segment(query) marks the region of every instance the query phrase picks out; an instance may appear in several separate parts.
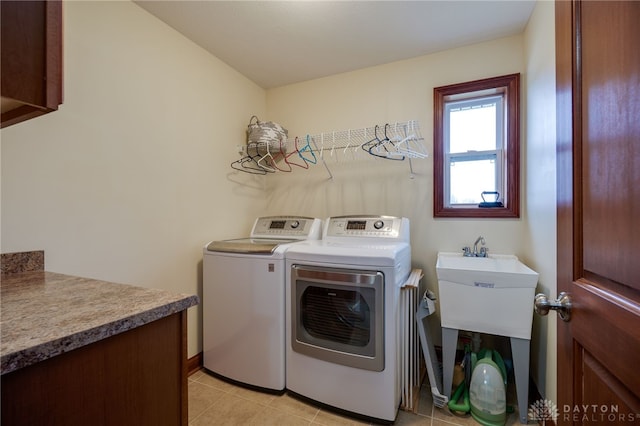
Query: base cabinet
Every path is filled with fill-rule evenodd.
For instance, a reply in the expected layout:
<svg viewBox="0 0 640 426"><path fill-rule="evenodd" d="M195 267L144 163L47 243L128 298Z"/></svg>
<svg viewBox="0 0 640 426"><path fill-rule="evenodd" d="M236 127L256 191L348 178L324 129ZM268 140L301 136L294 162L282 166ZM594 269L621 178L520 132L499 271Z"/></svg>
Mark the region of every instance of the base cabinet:
<svg viewBox="0 0 640 426"><path fill-rule="evenodd" d="M188 426L187 370L186 355L186 310L128 331L1 376L1 425L6 426L50 425L71 426L77 425L132 426Z"/></svg>

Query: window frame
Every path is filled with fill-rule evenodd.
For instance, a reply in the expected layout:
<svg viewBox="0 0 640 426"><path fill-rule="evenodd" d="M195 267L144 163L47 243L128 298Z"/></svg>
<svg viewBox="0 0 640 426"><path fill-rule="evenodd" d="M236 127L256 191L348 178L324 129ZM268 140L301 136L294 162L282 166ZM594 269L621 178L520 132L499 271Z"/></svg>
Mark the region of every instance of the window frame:
<svg viewBox="0 0 640 426"><path fill-rule="evenodd" d="M520 73L512 74L434 88L434 177L433 182L434 204L433 217L484 218L520 218ZM449 207L445 197L449 196L449 191L445 189L445 167L449 166L445 158L448 154L445 145L445 127L444 123L446 111L445 103L452 98L466 99L464 96L478 91L481 96L485 96L482 92L488 93L504 93L505 122L503 154L505 167L502 171L503 186L506 190L506 194L500 191L504 207L481 208L477 206Z"/></svg>

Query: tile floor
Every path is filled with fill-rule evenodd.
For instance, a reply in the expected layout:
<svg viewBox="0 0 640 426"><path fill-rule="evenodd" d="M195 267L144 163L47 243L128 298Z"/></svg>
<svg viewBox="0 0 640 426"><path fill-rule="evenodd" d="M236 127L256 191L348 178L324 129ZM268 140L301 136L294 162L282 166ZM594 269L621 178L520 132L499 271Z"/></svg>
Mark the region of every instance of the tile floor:
<svg viewBox="0 0 640 426"><path fill-rule="evenodd" d="M275 425L279 426L318 425L332 426L337 425L372 425L361 420L347 417L302 401L287 394L275 395L251 390L228 383L200 370L189 377L188 383L189 397L189 426L230 425ZM421 388L417 415L399 409L395 424L402 426L410 425L429 426L479 425L471 416L457 417L444 410L433 406L428 378L426 384ZM519 425L516 412L507 417L507 425Z"/></svg>

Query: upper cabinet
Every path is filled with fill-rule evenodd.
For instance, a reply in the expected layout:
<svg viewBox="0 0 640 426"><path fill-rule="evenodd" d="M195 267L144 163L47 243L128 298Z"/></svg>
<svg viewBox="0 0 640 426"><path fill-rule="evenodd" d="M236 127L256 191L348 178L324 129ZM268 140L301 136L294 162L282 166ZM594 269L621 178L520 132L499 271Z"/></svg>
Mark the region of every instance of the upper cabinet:
<svg viewBox="0 0 640 426"><path fill-rule="evenodd" d="M12 1L2 0L0 3L1 39L1 127L3 128L58 109L63 100L62 79L62 1Z"/></svg>

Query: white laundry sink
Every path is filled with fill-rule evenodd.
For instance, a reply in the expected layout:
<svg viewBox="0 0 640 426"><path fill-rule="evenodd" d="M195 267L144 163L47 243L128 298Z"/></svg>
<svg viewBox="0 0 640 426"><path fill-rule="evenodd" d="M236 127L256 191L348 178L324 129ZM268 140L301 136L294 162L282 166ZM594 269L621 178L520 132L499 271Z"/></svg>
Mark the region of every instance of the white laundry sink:
<svg viewBox="0 0 640 426"><path fill-rule="evenodd" d="M535 287L538 280L538 274L526 266L514 255L489 255L489 257L466 257L459 253L438 253L437 269L438 279L474 286L487 287Z"/></svg>
<svg viewBox="0 0 640 426"><path fill-rule="evenodd" d="M440 311L442 327L486 333L526 339L530 339L533 316L533 306L535 289L539 275L522 263L515 255L489 255L489 257L465 257L460 253L448 253L440 252L436 266L438 280Z"/></svg>

